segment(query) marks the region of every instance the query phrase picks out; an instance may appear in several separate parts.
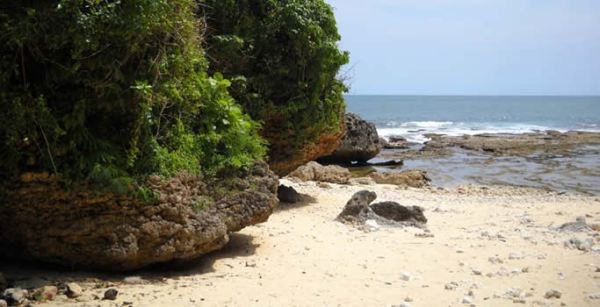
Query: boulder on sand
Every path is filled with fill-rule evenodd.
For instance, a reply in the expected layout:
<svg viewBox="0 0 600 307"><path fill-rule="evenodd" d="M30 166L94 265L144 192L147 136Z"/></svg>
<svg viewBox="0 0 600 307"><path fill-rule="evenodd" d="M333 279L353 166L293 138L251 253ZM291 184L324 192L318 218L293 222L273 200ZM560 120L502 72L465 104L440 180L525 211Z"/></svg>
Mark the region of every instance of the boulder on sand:
<svg viewBox="0 0 600 307"><path fill-rule="evenodd" d="M305 165L300 167L289 175L289 177L295 178L299 179L303 181L309 181L326 182L340 184L348 184L352 176L349 170L345 168L338 166L333 165L325 166L313 161Z"/></svg>
<svg viewBox="0 0 600 307"><path fill-rule="evenodd" d="M429 185L431 181L426 172L421 170L410 170L408 171L400 172L378 173L372 173L369 175L376 183L381 184L391 184L403 187L408 187L421 188Z"/></svg>
<svg viewBox="0 0 600 307"><path fill-rule="evenodd" d="M318 159L324 163L331 163L348 164L352 162L356 162L363 163L375 157L381 150L383 146L378 135L375 125L364 120L355 114L349 113L345 115L346 133L336 150L331 155Z"/></svg>
<svg viewBox="0 0 600 307"><path fill-rule="evenodd" d="M343 210L336 219L341 222L356 225L363 226L370 222L378 225L401 226L423 227L427 222L423 208L416 206L405 207L395 202L384 202L371 204L377 197L376 193L370 191L364 190L355 193L347 203Z"/></svg>
<svg viewBox="0 0 600 307"><path fill-rule="evenodd" d="M247 226L266 221L277 204L276 194L278 183L277 177L269 171L266 164L260 163L247 172L213 182L204 182L196 176L182 174L170 179L150 178L148 184L157 195L156 201L148 202L132 196L102 193L83 183L67 191L55 180L41 176L21 176L34 181L12 183L11 194L0 206L0 254L5 256L26 258L73 267L82 267L114 271L133 270L152 264L177 260L190 260L223 247L229 240L228 233L238 231Z"/></svg>

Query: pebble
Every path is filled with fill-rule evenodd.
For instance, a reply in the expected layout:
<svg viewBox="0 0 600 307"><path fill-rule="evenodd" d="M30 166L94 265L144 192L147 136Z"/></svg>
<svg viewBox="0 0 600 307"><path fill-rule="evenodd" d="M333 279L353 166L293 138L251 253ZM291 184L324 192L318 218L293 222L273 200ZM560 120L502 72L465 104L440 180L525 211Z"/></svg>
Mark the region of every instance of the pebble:
<svg viewBox="0 0 600 307"><path fill-rule="evenodd" d="M462 300L462 303L465 304L469 304L469 305L473 303L473 298L469 296L464 296Z"/></svg>
<svg viewBox="0 0 600 307"><path fill-rule="evenodd" d="M401 279L405 281L409 281L413 278L412 277L410 273L405 273L407 272L403 273L402 272Z"/></svg>
<svg viewBox="0 0 600 307"><path fill-rule="evenodd" d="M554 299L552 298L560 299L562 297L562 293L560 291L552 289L552 290L547 291L545 295L544 294L544 298L549 299Z"/></svg>
<svg viewBox="0 0 600 307"><path fill-rule="evenodd" d="M457 285L459 284L455 282L451 282L445 285L445 287L446 290L452 291L457 289L459 285Z"/></svg>
<svg viewBox="0 0 600 307"><path fill-rule="evenodd" d="M118 290L112 288L107 290L106 290L104 294L103 300L116 300L118 294Z"/></svg>
<svg viewBox="0 0 600 307"><path fill-rule="evenodd" d="M66 286L66 291L65 293L68 298L76 298L80 296L81 296L82 292L83 292L81 287L76 283L67 283Z"/></svg>
<svg viewBox="0 0 600 307"><path fill-rule="evenodd" d="M406 297L404 301L407 302L413 302L413 299L409 297Z"/></svg>
<svg viewBox="0 0 600 307"><path fill-rule="evenodd" d="M590 294L588 295L588 299L593 300L600 300L600 293L595 293L597 294Z"/></svg>
<svg viewBox="0 0 600 307"><path fill-rule="evenodd" d="M496 256L492 257L489 257L488 260L490 263L497 264L502 264L505 262L502 259Z"/></svg>
<svg viewBox="0 0 600 307"><path fill-rule="evenodd" d="M10 288L5 290L3 296L8 305L14 306L15 305L19 305L23 304L26 300L27 299L28 291L20 288Z"/></svg>
<svg viewBox="0 0 600 307"><path fill-rule="evenodd" d="M482 273L480 270L476 269L472 269L472 273L475 275L479 276L483 274Z"/></svg>

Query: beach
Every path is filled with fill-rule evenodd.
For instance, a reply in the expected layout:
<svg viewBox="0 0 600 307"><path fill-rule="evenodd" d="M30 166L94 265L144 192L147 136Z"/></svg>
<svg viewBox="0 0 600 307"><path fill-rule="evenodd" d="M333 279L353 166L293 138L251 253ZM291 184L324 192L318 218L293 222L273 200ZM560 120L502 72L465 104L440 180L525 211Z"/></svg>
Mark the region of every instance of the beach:
<svg viewBox="0 0 600 307"><path fill-rule="evenodd" d="M53 301L39 306L381 306L503 306L517 304L532 306L597 306L600 293L600 252L599 247L600 201L598 197L553 192L536 189L508 187L463 186L452 189L430 187L419 189L382 185L356 186L293 181L283 178L282 183L296 188L303 196L303 201L297 204L281 204L268 222L231 235L231 241L224 249L187 264L169 265L124 275L57 271L48 269L3 264L1 271L23 283L53 283L76 282L84 289L81 298L71 299L60 295ZM334 220L353 193L364 189L377 192L377 201L389 200L423 207L428 221L425 229L406 227L392 228L381 226L376 228L360 229ZM575 221L577 217L585 217L588 224L597 228L578 232L556 230L563 224ZM585 241L590 238L595 243L586 250L566 246L565 242L575 238ZM110 288L118 289L119 295L115 301L101 300L105 291ZM558 291L560 298L544 298L553 290Z"/></svg>

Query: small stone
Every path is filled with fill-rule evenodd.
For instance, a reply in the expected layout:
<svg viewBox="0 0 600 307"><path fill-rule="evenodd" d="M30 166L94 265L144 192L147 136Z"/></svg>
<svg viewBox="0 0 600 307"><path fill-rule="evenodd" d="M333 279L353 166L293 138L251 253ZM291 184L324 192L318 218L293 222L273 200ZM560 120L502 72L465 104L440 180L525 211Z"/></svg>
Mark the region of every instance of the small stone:
<svg viewBox="0 0 600 307"><path fill-rule="evenodd" d="M0 299L0 307L8 307L8 303L6 301L2 299Z"/></svg>
<svg viewBox="0 0 600 307"><path fill-rule="evenodd" d="M464 296L462 300L463 305L464 304L468 304L469 305L473 303L473 298L469 296Z"/></svg>
<svg viewBox="0 0 600 307"><path fill-rule="evenodd" d="M516 304L526 304L526 300L522 298L517 298L519 299L513 299L513 303Z"/></svg>
<svg viewBox="0 0 600 307"><path fill-rule="evenodd" d="M413 299L409 297L406 297L404 301L407 302L413 302Z"/></svg>
<svg viewBox="0 0 600 307"><path fill-rule="evenodd" d="M11 306L24 304L23 303L27 300L28 291L20 288L9 288L4 291L4 299L7 303L7 304Z"/></svg>
<svg viewBox="0 0 600 307"><path fill-rule="evenodd" d="M496 256L492 257L489 257L488 260L490 263L497 264L501 264L505 262L500 258Z"/></svg>
<svg viewBox="0 0 600 307"><path fill-rule="evenodd" d="M547 291L545 295L543 296L547 299L560 299L562 297L562 293L560 291L552 289L552 290Z"/></svg>
<svg viewBox="0 0 600 307"><path fill-rule="evenodd" d="M521 272L524 273L528 273L530 272L530 268L529 267L525 267L521 269Z"/></svg>
<svg viewBox="0 0 600 307"><path fill-rule="evenodd" d="M480 276L482 275L482 272L480 270L476 269L472 269L472 273L475 275Z"/></svg>
<svg viewBox="0 0 600 307"><path fill-rule="evenodd" d="M457 289L459 285L457 285L459 284L455 282L451 282L445 285L445 290L453 291Z"/></svg>
<svg viewBox="0 0 600 307"><path fill-rule="evenodd" d="M588 299L593 300L600 300L600 293L596 293L594 294L590 294L588 295Z"/></svg>
<svg viewBox="0 0 600 307"><path fill-rule="evenodd" d="M81 296L83 291L82 292L82 288L76 283L67 283L66 287L66 291L65 293L67 297L72 299Z"/></svg>
<svg viewBox="0 0 600 307"><path fill-rule="evenodd" d="M103 300L116 300L118 294L118 290L112 288L107 290L106 290L104 294Z"/></svg>
<svg viewBox="0 0 600 307"><path fill-rule="evenodd" d="M36 301L43 301L54 300L56 297L58 293L58 288L54 286L45 286L43 287L38 289L34 292L33 297Z"/></svg>
<svg viewBox="0 0 600 307"><path fill-rule="evenodd" d="M402 273L401 278L402 280L406 281L410 281L412 278L411 274L406 272L404 273Z"/></svg>

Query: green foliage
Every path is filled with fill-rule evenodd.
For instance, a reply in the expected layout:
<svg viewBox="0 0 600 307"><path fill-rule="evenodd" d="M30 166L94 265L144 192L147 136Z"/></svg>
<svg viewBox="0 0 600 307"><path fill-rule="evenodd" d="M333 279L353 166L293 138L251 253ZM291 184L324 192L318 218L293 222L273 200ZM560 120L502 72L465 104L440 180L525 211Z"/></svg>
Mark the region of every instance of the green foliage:
<svg viewBox="0 0 600 307"><path fill-rule="evenodd" d="M0 138L0 182L11 180L25 171L44 171L58 174L71 180L91 179L119 192L135 190L137 179L150 174L171 176L181 171L209 174L228 168L244 168L265 155L265 145L257 132L260 127L245 114L228 93L229 82L219 74L209 76L198 31L204 26L196 19L197 4L192 0L86 0L36 1L2 0L0 4ZM153 197L146 191L140 190L144 197Z"/></svg>
<svg viewBox="0 0 600 307"><path fill-rule="evenodd" d="M325 133L333 133L339 130L345 107L342 94L346 89L343 83L336 78L341 66L348 62L348 54L339 50L337 43L340 39L331 7L322 0L201 0L208 26L208 36L207 40L211 71L223 73L233 84L231 90L232 94L253 118L265 123L263 134L271 144L271 159L287 158Z"/></svg>

